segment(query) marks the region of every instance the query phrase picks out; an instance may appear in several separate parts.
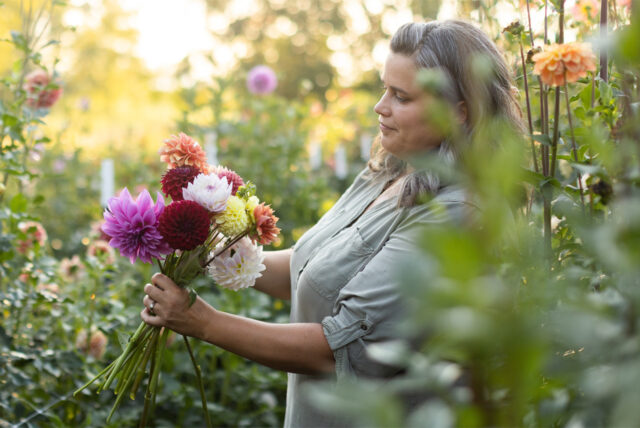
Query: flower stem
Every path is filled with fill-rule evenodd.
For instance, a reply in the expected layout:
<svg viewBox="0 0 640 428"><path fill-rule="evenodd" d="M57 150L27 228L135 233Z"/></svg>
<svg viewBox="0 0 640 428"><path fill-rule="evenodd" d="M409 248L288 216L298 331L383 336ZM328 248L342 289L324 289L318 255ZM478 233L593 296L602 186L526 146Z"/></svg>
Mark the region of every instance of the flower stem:
<svg viewBox="0 0 640 428"><path fill-rule="evenodd" d="M204 265L204 267L205 267L210 264L213 260L221 254L223 253L229 248L249 233L248 231L245 231L234 238L228 243L220 250L214 253L214 254L209 260L208 259Z"/></svg>
<svg viewBox="0 0 640 428"><path fill-rule="evenodd" d="M111 370L114 366L117 360L115 360L112 362L100 372L93 378L81 387L75 391L74 391L73 395L74 397L80 392L85 389L103 375Z"/></svg>
<svg viewBox="0 0 640 428"><path fill-rule="evenodd" d="M116 361L116 364L113 370L101 388L102 389L107 389L114 380L116 375L121 367L125 361L130 355L132 348L138 343L138 339L148 328L153 328L147 324L142 322L134 334L130 339L124 352L120 355Z"/></svg>
<svg viewBox="0 0 640 428"><path fill-rule="evenodd" d="M568 88L565 77L565 82L564 86L565 92L565 101L567 109L568 119L571 137L572 149L574 160L577 164L579 162L577 148L575 140L572 121L572 117L570 107L570 101L568 95ZM578 185L580 192L580 197L582 205L583 212L585 208L584 193L582 183L582 177L580 171L577 171Z"/></svg>
<svg viewBox="0 0 640 428"><path fill-rule="evenodd" d="M145 370L150 357L155 350L158 340L160 330L156 329L152 334L151 341L145 350L143 358L142 363L139 368L134 382L130 392L130 398L135 401L135 396L138 388L144 376Z"/></svg>
<svg viewBox="0 0 640 428"><path fill-rule="evenodd" d="M526 64L524 56L522 41L519 42L520 50L523 73L524 85L526 102L526 106L527 116L528 120L529 132L532 137L533 133L533 128L531 110L529 95L529 91L527 73ZM531 139L532 158L534 166L535 172L539 172L539 170L537 162L537 158L534 141Z"/></svg>
<svg viewBox="0 0 640 428"><path fill-rule="evenodd" d="M208 428L212 427L210 417L207 406L206 396L202 380L200 366L197 364L187 337L183 335L183 338L191 359L195 372L199 387L202 405L203 411L205 414L205 418L206 424Z"/></svg>
<svg viewBox="0 0 640 428"><path fill-rule="evenodd" d="M554 177L555 175L556 162L557 154L557 147L559 138L560 106L560 88L556 86L555 93L554 116L554 129L552 143L552 156L549 176Z"/></svg>

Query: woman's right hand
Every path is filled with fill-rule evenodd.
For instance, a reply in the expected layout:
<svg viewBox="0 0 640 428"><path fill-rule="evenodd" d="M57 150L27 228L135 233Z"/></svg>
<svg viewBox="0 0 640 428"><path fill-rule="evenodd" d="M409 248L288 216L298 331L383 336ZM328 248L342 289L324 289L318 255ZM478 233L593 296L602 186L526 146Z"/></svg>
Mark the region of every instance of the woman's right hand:
<svg viewBox="0 0 640 428"><path fill-rule="evenodd" d="M187 290L176 285L174 281L165 275L157 273L153 276L150 283L145 285L144 290L146 294L143 300L144 308L141 313L142 320L148 324L159 327L166 327L180 334L201 339L205 336L204 329L207 321L216 310L199 297L190 307L190 296Z"/></svg>

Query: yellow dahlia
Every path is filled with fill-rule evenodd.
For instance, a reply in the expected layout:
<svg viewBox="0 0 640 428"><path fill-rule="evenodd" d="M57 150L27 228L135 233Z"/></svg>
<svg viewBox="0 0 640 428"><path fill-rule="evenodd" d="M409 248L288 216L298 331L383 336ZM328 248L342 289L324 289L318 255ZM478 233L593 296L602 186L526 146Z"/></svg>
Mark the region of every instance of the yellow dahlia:
<svg viewBox="0 0 640 428"><path fill-rule="evenodd" d="M246 207L246 212L248 213L251 223L255 223L255 219L254 212L255 208L260 204L259 199L255 196L251 196L246 202L245 209Z"/></svg>
<svg viewBox="0 0 640 428"><path fill-rule="evenodd" d="M230 196L227 201L227 205L225 209L216 219L219 230L225 235L229 237L233 237L245 231L249 225L249 218L246 212L245 201L235 196Z"/></svg>
<svg viewBox="0 0 640 428"><path fill-rule="evenodd" d="M586 76L588 71L596 71L596 58L588 44L575 42L564 44L553 44L546 47L544 51L534 55L532 59L534 62L534 74L540 75L542 82L551 86L562 86L566 83L571 83L575 82L580 78Z"/></svg>

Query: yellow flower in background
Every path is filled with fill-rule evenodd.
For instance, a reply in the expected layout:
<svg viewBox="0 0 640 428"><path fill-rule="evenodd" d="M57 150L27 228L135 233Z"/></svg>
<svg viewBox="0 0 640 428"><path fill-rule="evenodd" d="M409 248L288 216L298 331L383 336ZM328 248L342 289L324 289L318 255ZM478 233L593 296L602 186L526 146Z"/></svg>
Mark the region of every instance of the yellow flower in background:
<svg viewBox="0 0 640 428"><path fill-rule="evenodd" d="M220 231L225 235L229 237L233 237L245 231L249 225L249 218L246 211L245 201L236 196L230 196L228 200L226 209L216 218L216 222Z"/></svg>
<svg viewBox="0 0 640 428"><path fill-rule="evenodd" d="M588 71L596 71L596 58L588 44L584 43L574 42L575 43L557 44L553 44L546 47L544 51L534 55L532 59L534 62L534 74L540 75L542 82L551 86L562 86L567 83L571 83L575 82L580 78L586 76Z"/></svg>

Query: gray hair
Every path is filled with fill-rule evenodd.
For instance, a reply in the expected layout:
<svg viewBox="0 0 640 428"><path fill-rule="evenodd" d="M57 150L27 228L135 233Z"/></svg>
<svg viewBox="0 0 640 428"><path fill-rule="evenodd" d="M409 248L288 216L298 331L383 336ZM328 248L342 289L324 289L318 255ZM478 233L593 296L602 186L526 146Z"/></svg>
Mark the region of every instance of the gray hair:
<svg viewBox="0 0 640 428"><path fill-rule="evenodd" d="M418 69L435 69L444 76L446 84L438 94L454 108L462 101L465 105L467 111L464 129L465 142L469 141L477 125L490 118L499 117L504 119L520 132L524 131L521 112L516 96L517 90L513 84L511 73L501 52L482 30L467 22L456 20L404 24L392 37L390 47L392 52L413 58ZM422 194L435 193L442 184L438 175L427 171L418 171L407 175L399 202L400 206L413 206ZM372 153L377 150L369 162L369 170L391 179L407 171L407 162L397 158L386 151L377 142L372 149ZM435 155L445 162L453 163L460 155L461 143L454 144L446 138L439 146ZM478 59L482 60L489 65L489 74L480 77L477 71Z"/></svg>

